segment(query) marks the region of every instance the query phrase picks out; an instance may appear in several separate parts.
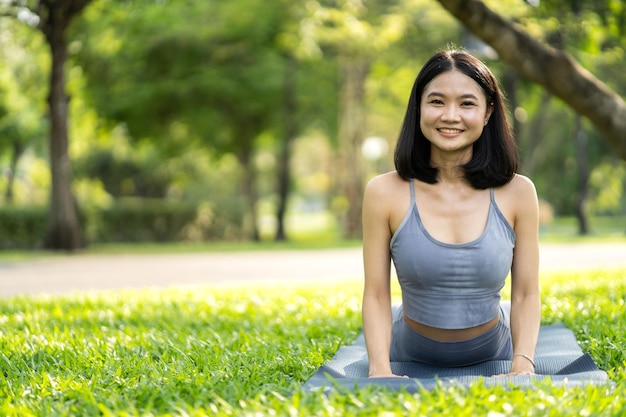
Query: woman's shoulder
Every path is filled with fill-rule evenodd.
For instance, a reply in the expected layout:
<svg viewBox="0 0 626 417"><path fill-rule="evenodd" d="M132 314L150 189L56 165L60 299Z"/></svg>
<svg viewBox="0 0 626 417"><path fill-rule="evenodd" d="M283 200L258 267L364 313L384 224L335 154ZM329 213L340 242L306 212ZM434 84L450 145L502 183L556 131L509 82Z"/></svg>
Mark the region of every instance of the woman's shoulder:
<svg viewBox="0 0 626 417"><path fill-rule="evenodd" d="M509 205L516 210L514 211L530 209L534 210L534 207L538 206L538 200L536 188L532 180L524 175L515 174L511 181L496 190L498 200L504 205Z"/></svg>
<svg viewBox="0 0 626 417"><path fill-rule="evenodd" d="M369 180L364 191L366 196L371 196L374 198L384 198L399 192L408 190L408 182L399 176L396 170L378 175Z"/></svg>
<svg viewBox="0 0 626 417"><path fill-rule="evenodd" d="M391 171L376 176L369 180L366 187L366 190L372 190L381 192L388 191L395 188L401 187L408 188L408 182L404 179L395 171Z"/></svg>
<svg viewBox="0 0 626 417"><path fill-rule="evenodd" d="M520 174L515 174L509 183L508 183L503 187L509 192L513 194L517 194L519 197L530 196L534 195L536 198L536 190L535 186L533 182L530 178Z"/></svg>
<svg viewBox="0 0 626 417"><path fill-rule="evenodd" d="M397 222L397 218L404 215L404 208L409 204L410 200L409 182L401 177L397 172L393 171L373 177L367 184L363 199L363 212L364 222L367 217L369 225L375 219L379 219L385 222L385 230L389 230L390 222Z"/></svg>

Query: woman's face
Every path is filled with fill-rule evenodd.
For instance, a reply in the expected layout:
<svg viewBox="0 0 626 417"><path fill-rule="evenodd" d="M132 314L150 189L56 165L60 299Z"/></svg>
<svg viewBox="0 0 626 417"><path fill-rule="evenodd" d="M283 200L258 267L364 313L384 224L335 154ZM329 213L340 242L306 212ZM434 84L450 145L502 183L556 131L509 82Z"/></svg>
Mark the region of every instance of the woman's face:
<svg viewBox="0 0 626 417"><path fill-rule="evenodd" d="M431 143L431 156L435 156L433 151L447 153L464 153L472 149L472 145L480 136L491 114L492 109L487 104L485 95L481 87L474 80L457 70L452 70L441 74L432 79L426 86L421 97L420 108L420 127L423 134Z"/></svg>

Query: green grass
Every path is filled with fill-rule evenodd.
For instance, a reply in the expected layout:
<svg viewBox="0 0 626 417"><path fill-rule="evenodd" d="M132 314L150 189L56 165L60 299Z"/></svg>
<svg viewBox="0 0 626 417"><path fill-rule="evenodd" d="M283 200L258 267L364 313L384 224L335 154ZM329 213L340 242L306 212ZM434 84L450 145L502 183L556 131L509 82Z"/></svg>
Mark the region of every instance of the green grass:
<svg viewBox="0 0 626 417"><path fill-rule="evenodd" d="M626 414L626 367L625 318L626 268L542 276L544 323L563 322L575 332L582 346L611 377L615 386L593 386L582 388L561 388L544 381L532 389L504 387L487 388L480 381L467 388L441 388L415 395L369 388L350 393L321 394L300 392L299 387L342 345L352 342L360 328L360 281L345 281L327 285L311 284L255 284L244 287L226 286L132 291L0 299L0 416L80 415L125 416L267 416L447 415L464 416L614 416Z"/></svg>

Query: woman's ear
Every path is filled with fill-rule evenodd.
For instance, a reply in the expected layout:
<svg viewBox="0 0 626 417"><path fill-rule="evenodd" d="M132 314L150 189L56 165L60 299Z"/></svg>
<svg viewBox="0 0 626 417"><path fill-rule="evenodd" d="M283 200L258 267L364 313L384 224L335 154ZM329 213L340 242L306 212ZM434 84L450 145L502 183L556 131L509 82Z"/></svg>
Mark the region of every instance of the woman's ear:
<svg viewBox="0 0 626 417"><path fill-rule="evenodd" d="M484 126L486 126L487 125L494 108L493 103L490 103L490 104L487 109L485 119Z"/></svg>

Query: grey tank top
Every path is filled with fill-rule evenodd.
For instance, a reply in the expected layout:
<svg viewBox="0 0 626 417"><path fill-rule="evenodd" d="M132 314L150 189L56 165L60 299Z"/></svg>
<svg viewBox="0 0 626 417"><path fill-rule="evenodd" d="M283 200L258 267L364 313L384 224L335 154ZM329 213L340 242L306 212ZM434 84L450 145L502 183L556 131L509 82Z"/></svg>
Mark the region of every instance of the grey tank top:
<svg viewBox="0 0 626 417"><path fill-rule="evenodd" d="M404 219L392 237L390 244L390 250L402 292L402 301L404 313L409 319L428 326L445 329L459 329L477 326L488 322L499 314L500 302L500 293L511 268L516 236L514 231L496 204L494 197L494 189L490 189L490 203L487 224L482 234L475 240L460 244L452 244L439 241L431 236L422 223L416 203L414 185L412 179L410 183L411 205Z"/></svg>

